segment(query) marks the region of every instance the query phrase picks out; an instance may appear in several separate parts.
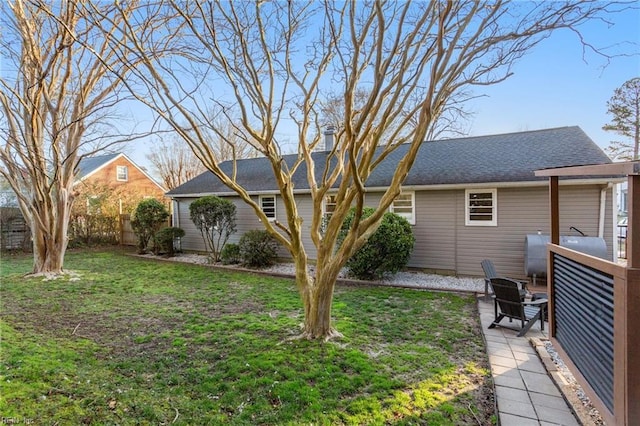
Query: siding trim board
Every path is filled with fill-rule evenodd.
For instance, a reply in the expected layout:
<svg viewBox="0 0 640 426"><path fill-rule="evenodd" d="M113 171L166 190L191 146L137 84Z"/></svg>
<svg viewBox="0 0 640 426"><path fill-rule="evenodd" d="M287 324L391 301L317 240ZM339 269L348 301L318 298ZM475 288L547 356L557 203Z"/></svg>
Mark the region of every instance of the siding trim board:
<svg viewBox="0 0 640 426"><path fill-rule="evenodd" d="M528 188L533 187L548 188L548 181L507 182L494 182L459 184L433 185L402 185L402 191L434 191L458 189L495 188ZM585 179L563 180L558 181L560 186L589 185L606 185L610 183L621 183L625 179L617 178L609 178L601 179ZM237 193L231 191L227 192L201 192L195 193L173 194L167 195L173 198L196 198L204 196L213 195L222 197L237 196ZM364 192L371 193L383 192L388 188L384 187L367 187ZM274 190L266 191L247 191L251 195L274 195ZM310 194L310 191L306 189L293 190L293 194Z"/></svg>

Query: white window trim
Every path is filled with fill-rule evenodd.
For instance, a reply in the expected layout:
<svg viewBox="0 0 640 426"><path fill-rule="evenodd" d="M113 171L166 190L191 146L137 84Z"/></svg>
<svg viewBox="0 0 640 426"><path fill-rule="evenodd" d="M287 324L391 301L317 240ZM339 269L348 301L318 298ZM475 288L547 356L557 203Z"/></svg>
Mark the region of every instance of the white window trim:
<svg viewBox="0 0 640 426"><path fill-rule="evenodd" d="M128 181L128 167L125 165L120 165L116 166L116 180L119 181L124 182ZM120 170L124 170L125 177L124 178L120 178Z"/></svg>
<svg viewBox="0 0 640 426"><path fill-rule="evenodd" d="M412 225L416 225L416 213L415 196L415 192L411 191L402 191L400 195L411 195L411 215L412 216L408 217L401 213L395 213L394 208L395 199L389 207L389 211L397 214L403 217Z"/></svg>
<svg viewBox="0 0 640 426"><path fill-rule="evenodd" d="M322 213L323 217L326 217L327 215L333 213L327 211L327 198L338 195L336 194L327 194L324 198L322 204ZM337 203L334 204L337 206Z"/></svg>
<svg viewBox="0 0 640 426"><path fill-rule="evenodd" d="M277 199L275 194L273 195L260 195L259 198L259 205L261 210L266 214L264 211L263 200L268 198L273 199L273 217L271 217L267 216L268 220L271 222L276 220L277 214Z"/></svg>
<svg viewBox="0 0 640 426"><path fill-rule="evenodd" d="M482 226L489 227L487 226L496 227L497 225L498 206L497 193L497 188L485 189L480 188L476 189L465 189L465 226ZM492 193L492 221L483 221L471 220L470 215L470 195L476 193Z"/></svg>

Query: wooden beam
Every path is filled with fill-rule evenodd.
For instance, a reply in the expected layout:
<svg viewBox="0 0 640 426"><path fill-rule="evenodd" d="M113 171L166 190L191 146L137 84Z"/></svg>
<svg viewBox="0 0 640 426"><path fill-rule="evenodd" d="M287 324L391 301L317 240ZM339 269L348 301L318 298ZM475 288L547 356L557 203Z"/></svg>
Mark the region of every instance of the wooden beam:
<svg viewBox="0 0 640 426"><path fill-rule="evenodd" d="M557 168L543 169L535 171L535 176L539 177L562 176L603 176L622 177L629 175L640 174L640 160L636 161L592 165L574 166Z"/></svg>

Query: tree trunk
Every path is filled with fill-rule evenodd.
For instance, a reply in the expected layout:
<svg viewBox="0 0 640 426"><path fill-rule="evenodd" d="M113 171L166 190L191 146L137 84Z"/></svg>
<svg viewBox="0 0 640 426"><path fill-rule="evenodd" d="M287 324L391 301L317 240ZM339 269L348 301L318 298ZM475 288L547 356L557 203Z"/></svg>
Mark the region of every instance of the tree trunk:
<svg viewBox="0 0 640 426"><path fill-rule="evenodd" d="M61 275L63 272L64 257L67 245L66 241L55 240L48 234L42 232L36 231L33 234L33 240L34 262L32 275Z"/></svg>
<svg viewBox="0 0 640 426"><path fill-rule="evenodd" d="M56 200L57 204L53 212L47 211L47 209L41 210L32 209L31 213L32 217L31 226L33 245L34 261L32 275L60 275L64 273L63 269L64 259L68 243L68 225L70 217L71 207L71 199L63 195Z"/></svg>
<svg viewBox="0 0 640 426"><path fill-rule="evenodd" d="M337 330L333 328L331 319L333 294L337 278L337 274L336 270L331 263L324 263L318 262L315 277L310 277L307 272L303 278L299 273L296 279L300 280L304 279L303 301L305 310L305 319L304 324L303 337L309 339L319 339L328 340L342 336Z"/></svg>

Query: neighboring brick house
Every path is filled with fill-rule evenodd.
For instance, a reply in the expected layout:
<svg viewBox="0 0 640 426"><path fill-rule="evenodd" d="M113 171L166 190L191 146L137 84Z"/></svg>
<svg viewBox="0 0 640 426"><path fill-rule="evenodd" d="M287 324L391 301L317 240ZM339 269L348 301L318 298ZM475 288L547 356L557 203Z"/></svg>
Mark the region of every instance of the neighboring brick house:
<svg viewBox="0 0 640 426"><path fill-rule="evenodd" d="M142 169L124 154L116 153L84 158L79 162L77 177L74 187L76 194L74 210L77 214L84 213L114 215L131 213L139 201L146 198L155 198L165 203L164 193L167 191Z"/></svg>

